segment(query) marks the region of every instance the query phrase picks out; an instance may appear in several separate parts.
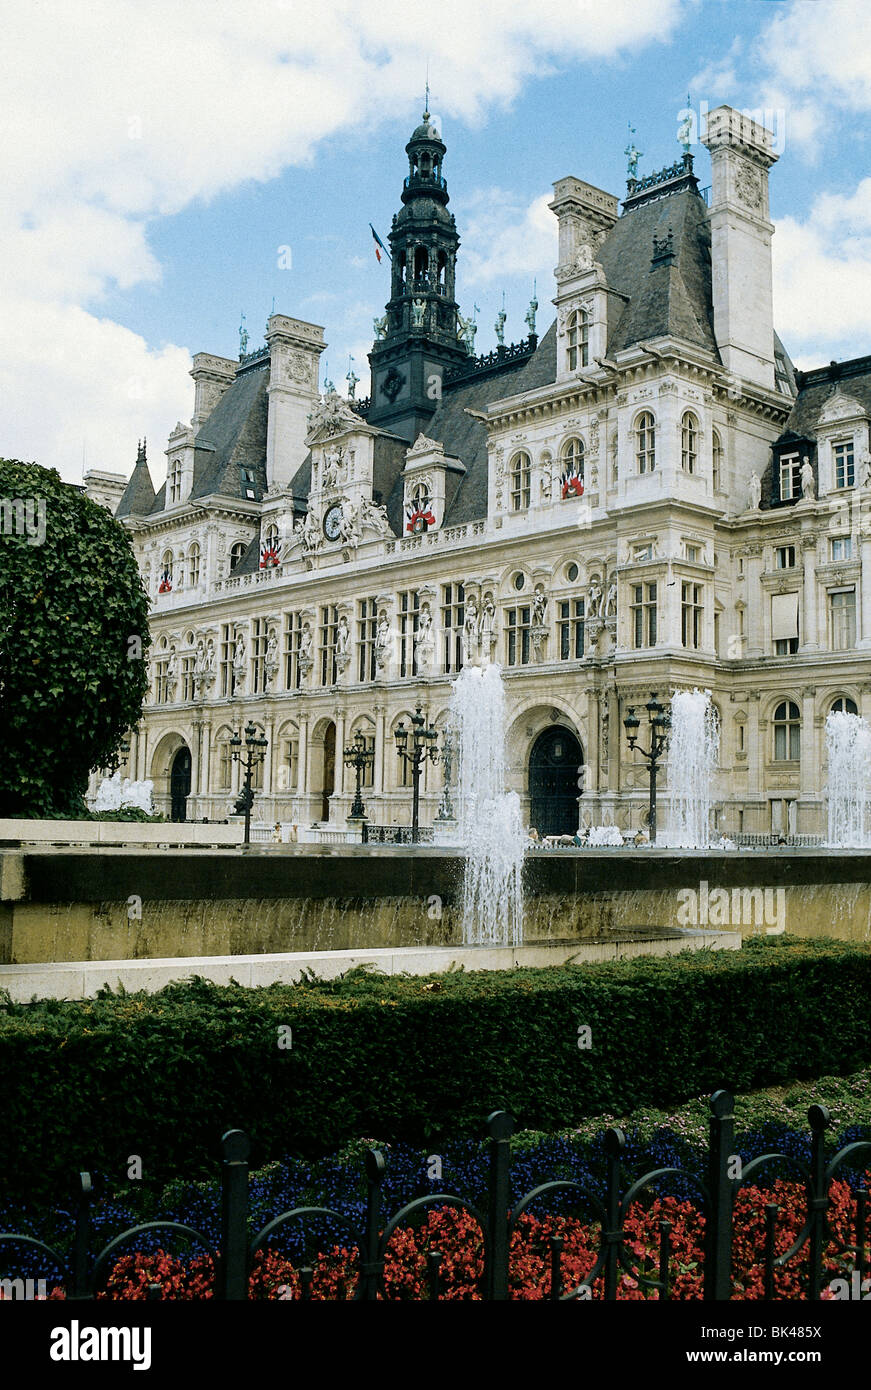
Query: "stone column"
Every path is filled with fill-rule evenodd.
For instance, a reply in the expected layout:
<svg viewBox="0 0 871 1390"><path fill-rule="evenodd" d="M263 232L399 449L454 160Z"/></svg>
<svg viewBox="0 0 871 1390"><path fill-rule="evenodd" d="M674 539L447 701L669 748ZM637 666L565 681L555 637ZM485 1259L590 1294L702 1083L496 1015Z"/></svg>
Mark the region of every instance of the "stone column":
<svg viewBox="0 0 871 1390"><path fill-rule="evenodd" d="M309 785L308 752L309 712L301 712L298 717L298 747L297 770L297 782L296 795L300 797L307 795Z"/></svg>
<svg viewBox="0 0 871 1390"><path fill-rule="evenodd" d="M374 712L376 721L372 793L373 799L382 797L384 789L384 770L386 739L385 731L386 727L386 711L384 705L375 705Z"/></svg>
<svg viewBox="0 0 871 1390"><path fill-rule="evenodd" d="M769 760L763 743L767 730L767 724L760 719L760 706L758 694L751 693L748 709L747 734L748 794L757 800L761 794L764 776L763 764Z"/></svg>
<svg viewBox="0 0 871 1390"><path fill-rule="evenodd" d="M267 740L263 770L263 784L262 793L264 797L273 796L274 739L275 721L272 715L268 719L264 720L264 735Z"/></svg>
<svg viewBox="0 0 871 1390"><path fill-rule="evenodd" d="M805 651L818 650L817 619L816 550L817 543L815 535L805 535L800 538L803 564L803 606L800 650Z"/></svg>
<svg viewBox="0 0 871 1390"><path fill-rule="evenodd" d="M861 544L861 575L859 587L860 593L860 603L857 615L857 647L862 648L871 647L871 537L863 537Z"/></svg>
<svg viewBox="0 0 871 1390"><path fill-rule="evenodd" d="M344 775L345 769L344 762L345 732L346 712L338 709L335 714L336 733L335 752L334 797L341 798L344 794Z"/></svg>
<svg viewBox="0 0 871 1390"><path fill-rule="evenodd" d="M206 718L203 723L203 743L201 769L201 791L203 796L211 795L212 771L211 767L212 749L212 737L211 718Z"/></svg>
<svg viewBox="0 0 871 1390"><path fill-rule="evenodd" d="M770 615L770 603L769 596L763 592L760 580L762 562L761 546L753 546L745 557L746 587L747 648L746 655L750 657L759 657L766 653L764 631L765 623L764 619L766 604Z"/></svg>
<svg viewBox="0 0 871 1390"><path fill-rule="evenodd" d="M814 798L817 794L817 780L819 764L817 750L814 716L814 708L816 687L811 686L802 688L802 703L800 792L802 799Z"/></svg>

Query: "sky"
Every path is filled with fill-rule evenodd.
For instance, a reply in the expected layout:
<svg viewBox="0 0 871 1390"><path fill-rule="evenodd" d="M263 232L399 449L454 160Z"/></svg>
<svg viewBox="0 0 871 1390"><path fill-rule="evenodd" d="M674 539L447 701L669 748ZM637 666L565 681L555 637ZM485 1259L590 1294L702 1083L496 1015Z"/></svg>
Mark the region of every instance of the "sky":
<svg viewBox="0 0 871 1390"><path fill-rule="evenodd" d="M143 436L155 485L165 477L167 435L193 411L192 354L201 350L236 358L242 313L252 349L259 346L272 309L323 325L328 345L321 368L343 393L350 358L366 395L373 320L389 298L389 265L375 260L369 222L386 242L407 167L404 146L421 115L428 71L431 106L447 146L444 170L461 240L456 280L462 313L478 310L477 352L495 346L494 322L505 295L507 342L525 337L524 315L536 285L539 334L552 321L557 221L547 207L555 180L571 174L623 197L630 123L644 176L679 158L678 125L689 109L698 182L710 183L708 152L697 142L704 111L724 103L753 113L772 130L779 159L771 173L776 328L797 365L806 368L871 353L871 11L869 0L438 0L138 0L0 0L5 53L0 155L0 456L36 461L80 482L84 467L129 475Z"/></svg>

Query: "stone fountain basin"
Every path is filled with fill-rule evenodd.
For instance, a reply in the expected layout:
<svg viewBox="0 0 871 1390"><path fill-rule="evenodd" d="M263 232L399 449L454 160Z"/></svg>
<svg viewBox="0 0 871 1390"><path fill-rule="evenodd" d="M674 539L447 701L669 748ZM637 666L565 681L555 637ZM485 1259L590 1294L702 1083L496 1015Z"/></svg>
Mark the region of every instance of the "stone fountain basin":
<svg viewBox="0 0 871 1390"><path fill-rule="evenodd" d="M247 851L199 849L11 848L0 851L0 965L142 961L379 951L461 949L462 852L440 847L266 846ZM871 854L864 850L807 849L712 851L607 848L600 850L528 851L524 866L524 947L578 943L610 947L640 932L669 935L680 929L724 930L740 937L774 930L868 942L871 937ZM737 911L725 922L710 914L715 889L721 889ZM774 924L743 908L767 893L778 914ZM696 921L687 912L687 894L696 901Z"/></svg>

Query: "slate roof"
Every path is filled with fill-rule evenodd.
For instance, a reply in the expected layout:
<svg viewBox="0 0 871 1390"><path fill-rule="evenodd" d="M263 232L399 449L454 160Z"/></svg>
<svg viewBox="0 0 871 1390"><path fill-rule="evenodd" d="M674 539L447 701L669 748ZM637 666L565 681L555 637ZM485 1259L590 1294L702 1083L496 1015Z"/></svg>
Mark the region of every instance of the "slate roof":
<svg viewBox="0 0 871 1390"><path fill-rule="evenodd" d="M871 357L866 356L804 373L798 373L798 395L784 429L802 437L815 439L820 411L825 403L833 394L840 393L857 401L871 419Z"/></svg>
<svg viewBox="0 0 871 1390"><path fill-rule="evenodd" d="M115 511L116 518L138 515L143 516L149 514L155 504L155 494L148 466L144 447L140 446L135 467Z"/></svg>
<svg viewBox="0 0 871 1390"><path fill-rule="evenodd" d="M196 436L194 475L190 501L216 494L245 500L246 484L241 470L246 467L254 473L255 500L260 501L266 490L266 457L269 373L267 360L265 367L240 373L224 393Z"/></svg>
<svg viewBox="0 0 871 1390"><path fill-rule="evenodd" d="M688 188L625 211L605 238L595 257L604 269L609 288L629 297L627 304L615 294L609 297L608 355L663 335L680 339L718 354L713 329L710 230L706 205L698 193ZM663 243L672 232L672 255L653 264L654 238Z"/></svg>

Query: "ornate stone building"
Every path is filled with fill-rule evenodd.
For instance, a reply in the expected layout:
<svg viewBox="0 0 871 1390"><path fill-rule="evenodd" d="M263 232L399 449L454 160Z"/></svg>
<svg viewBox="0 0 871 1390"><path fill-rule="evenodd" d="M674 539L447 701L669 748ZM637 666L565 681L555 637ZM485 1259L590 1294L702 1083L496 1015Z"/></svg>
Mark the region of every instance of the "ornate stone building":
<svg viewBox="0 0 871 1390"><path fill-rule="evenodd" d="M263 820L344 824L355 788L341 753L359 730L375 754L362 794L373 823L409 823L412 794L392 736L418 705L440 729L446 724L453 680L465 660L497 661L503 668L509 716L509 773L531 823L547 834L609 819L634 830L645 822L647 770L628 749L622 723L629 706L691 686L711 688L721 723L718 822L723 831L819 833L824 827L824 718L835 705L871 716L871 357L797 374L773 329L768 189L772 136L725 106L707 120L713 186L700 193L690 154L650 177L630 178L621 209L616 197L571 176L557 181L552 206L560 227L552 325L518 344L474 357L474 326L457 309L455 271L459 241L443 171L445 146L427 114L408 144L409 170L391 232L391 295L371 353L373 398L358 402L317 393L323 329L278 313L269 318L265 346L235 361L200 352L193 360L194 416L168 436L166 480L155 495L143 448L115 513L130 532L152 602L151 692L124 771L154 780L158 804L178 817L224 819L238 794L239 768L230 758L230 734L251 719L268 741L255 814ZM422 823L433 820L442 790L442 768L428 765L422 790Z"/></svg>

